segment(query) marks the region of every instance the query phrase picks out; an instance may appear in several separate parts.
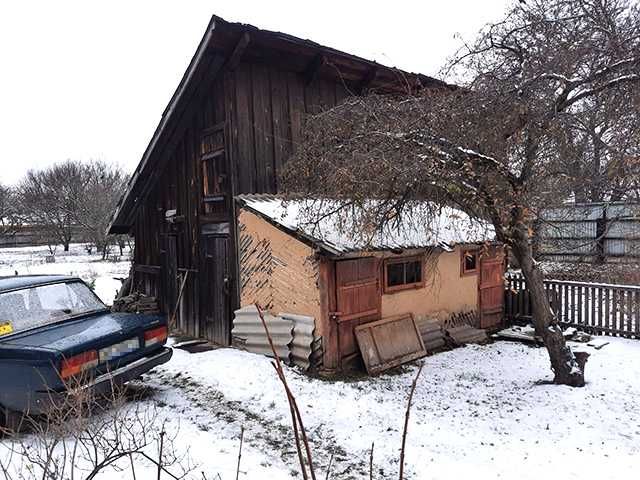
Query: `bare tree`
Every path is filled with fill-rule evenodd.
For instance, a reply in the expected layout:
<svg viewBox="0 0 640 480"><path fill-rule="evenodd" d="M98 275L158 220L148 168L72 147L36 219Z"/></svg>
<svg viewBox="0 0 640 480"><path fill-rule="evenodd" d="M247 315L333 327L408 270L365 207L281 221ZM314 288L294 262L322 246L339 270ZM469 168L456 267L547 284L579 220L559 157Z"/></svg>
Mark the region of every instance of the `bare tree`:
<svg viewBox="0 0 640 480"><path fill-rule="evenodd" d="M118 245L122 245L123 241L107 235L107 229L112 214L120 197L125 189L128 177L121 168L101 161L92 161L82 166L82 183L84 187L82 194L82 200L75 210L75 218L77 222L84 230L89 240L105 258L114 242L118 241Z"/></svg>
<svg viewBox="0 0 640 480"><path fill-rule="evenodd" d="M573 149L568 128L587 111L607 111L612 124L618 121L622 105L631 102L636 116L640 106L640 12L637 4L627 0L529 0L514 3L502 21L486 26L474 43L466 46L449 65L447 71L460 85L446 91L423 91L418 94L387 96L373 94L352 100L307 120L303 139L283 178L288 193L337 198L345 205L360 207L368 221L354 222L366 229L391 224L412 211L417 200L428 198L442 204L456 205L474 217L487 220L493 225L497 239L508 246L519 263L530 289L536 329L548 348L555 383L584 386L584 372L565 340L545 293L542 274L532 256L531 229L541 207L570 197L572 186L567 172L567 153ZM637 161L622 155L616 158L637 176ZM375 209L368 208L367 198L376 198ZM427 225L432 217L426 212L421 218Z"/></svg>
<svg viewBox="0 0 640 480"><path fill-rule="evenodd" d="M602 100L586 99L580 108L573 114L568 114L566 124L566 148L561 143L561 150L565 159L566 171L562 173L571 178L572 188L576 202L589 202L618 201L625 198L636 201L640 200L640 179L638 175L640 158L640 117L637 110L637 102L630 101L625 103L614 100L608 102L607 93L602 93Z"/></svg>
<svg viewBox="0 0 640 480"><path fill-rule="evenodd" d="M66 161L39 171L30 170L18 186L21 208L27 221L43 228L50 239L63 246L65 251L68 251L73 235L76 222L76 208L81 202L81 192L84 190L82 168L80 162Z"/></svg>
<svg viewBox="0 0 640 480"><path fill-rule="evenodd" d="M0 235L5 235L12 232L22 223L19 212L19 205L17 196L14 188L12 187L0 184Z"/></svg>
<svg viewBox="0 0 640 480"><path fill-rule="evenodd" d="M74 235L82 232L85 239L92 243L105 258L114 240L106 234L110 216L129 178L120 168L98 160L86 162L68 160L38 171L29 171L18 187L20 206L27 220L42 228L49 243L62 244L66 252Z"/></svg>
<svg viewBox="0 0 640 480"><path fill-rule="evenodd" d="M193 465L188 450L179 451L175 441L178 431L167 427L167 423L153 405L131 398L127 389L114 386L111 392L98 396L83 388L84 380L80 378L69 382L68 389L72 394L56 403L47 415L36 418L24 416L18 427L29 431L29 435L22 435L15 431L0 432L6 434L0 445L0 473L6 480L55 479L74 478L89 480L109 471L136 478L135 466L146 466L148 470L156 469L159 474L178 480L189 477L196 478Z"/></svg>

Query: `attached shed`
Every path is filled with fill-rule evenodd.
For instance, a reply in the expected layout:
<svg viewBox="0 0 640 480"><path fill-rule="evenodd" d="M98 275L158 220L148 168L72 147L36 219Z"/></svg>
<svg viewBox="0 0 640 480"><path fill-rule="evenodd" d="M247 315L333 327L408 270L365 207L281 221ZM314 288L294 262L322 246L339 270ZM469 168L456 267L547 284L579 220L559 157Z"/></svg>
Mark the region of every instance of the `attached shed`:
<svg viewBox="0 0 640 480"><path fill-rule="evenodd" d="M443 323L459 314L470 314L478 320L477 326L489 329L498 327L502 321L504 257L502 248L494 242L493 229L485 223L474 221L461 211L446 206L428 225L403 224L389 229L365 240L351 236L350 227L330 215L314 223L304 221L302 200L284 200L270 195L245 195L237 197L238 210L237 229L239 234L240 304L244 307L257 302L275 314L286 313L315 318L316 336L322 339L322 363L325 370L342 370L358 359L359 353L354 331L357 326L385 318L410 314L418 324L429 322Z"/></svg>
<svg viewBox="0 0 640 480"><path fill-rule="evenodd" d="M443 91L452 88L443 82L423 75L400 71L356 56L282 33L262 30L250 25L229 22L213 16L191 62L163 114L159 124L114 214L109 231L114 234L130 233L135 237L134 286L138 291L157 297L164 312L173 313L182 285L184 289L177 311L178 328L191 336L202 337L224 346L231 343L232 312L240 306L239 245L234 197L241 194L280 192L279 173L300 139L304 115L333 107L353 95L359 95L372 90L383 93L394 93L423 90Z"/></svg>

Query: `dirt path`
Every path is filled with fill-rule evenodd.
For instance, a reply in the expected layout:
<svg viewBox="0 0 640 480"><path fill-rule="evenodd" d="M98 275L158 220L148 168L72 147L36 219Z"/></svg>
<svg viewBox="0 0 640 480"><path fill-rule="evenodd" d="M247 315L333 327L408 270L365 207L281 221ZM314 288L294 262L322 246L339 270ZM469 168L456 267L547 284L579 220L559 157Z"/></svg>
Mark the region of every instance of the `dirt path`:
<svg viewBox="0 0 640 480"><path fill-rule="evenodd" d="M238 426L233 432L239 431L242 425L245 429L245 441L252 447L277 456L291 469L292 475L300 475L297 455L290 424L277 422L263 418L259 413L246 408L241 402L227 400L222 392L202 384L185 374L171 374L161 371L154 371L145 376L144 384L156 392L152 397L161 408L178 409L181 417L197 425L201 431L214 431L218 434L229 436L232 432L230 425ZM368 476L368 463L363 459L352 459L335 441L331 432L321 426L308 432L317 478L325 478L326 468L331 460L331 478L348 480ZM173 401L176 397L182 397L180 402Z"/></svg>

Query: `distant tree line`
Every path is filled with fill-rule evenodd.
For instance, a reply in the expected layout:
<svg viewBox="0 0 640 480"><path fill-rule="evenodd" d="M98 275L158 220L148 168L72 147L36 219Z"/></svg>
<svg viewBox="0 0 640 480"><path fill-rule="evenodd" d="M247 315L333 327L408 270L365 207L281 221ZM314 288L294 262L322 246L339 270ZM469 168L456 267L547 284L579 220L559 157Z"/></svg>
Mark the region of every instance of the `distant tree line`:
<svg viewBox="0 0 640 480"><path fill-rule="evenodd" d="M79 237L106 257L113 247L117 245L122 250L126 242L124 237L107 235L107 228L114 209L128 182L128 176L121 168L99 160L85 162L74 160L67 160L39 170L30 170L16 186L0 185L0 235L10 234L22 225L36 225L42 230L43 240L53 253L59 244L68 252L72 239Z"/></svg>

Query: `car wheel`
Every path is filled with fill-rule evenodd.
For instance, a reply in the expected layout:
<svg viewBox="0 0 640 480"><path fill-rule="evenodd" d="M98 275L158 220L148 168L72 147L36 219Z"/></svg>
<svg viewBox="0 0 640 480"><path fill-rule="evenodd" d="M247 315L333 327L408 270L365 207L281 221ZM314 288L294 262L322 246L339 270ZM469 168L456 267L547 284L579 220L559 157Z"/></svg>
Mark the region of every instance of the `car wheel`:
<svg viewBox="0 0 640 480"><path fill-rule="evenodd" d="M0 434L11 435L11 434L18 433L24 429L26 423L25 417L21 412L17 412L4 407L0 406Z"/></svg>

